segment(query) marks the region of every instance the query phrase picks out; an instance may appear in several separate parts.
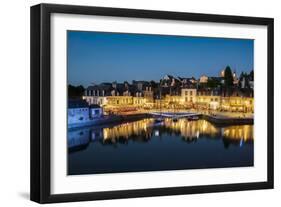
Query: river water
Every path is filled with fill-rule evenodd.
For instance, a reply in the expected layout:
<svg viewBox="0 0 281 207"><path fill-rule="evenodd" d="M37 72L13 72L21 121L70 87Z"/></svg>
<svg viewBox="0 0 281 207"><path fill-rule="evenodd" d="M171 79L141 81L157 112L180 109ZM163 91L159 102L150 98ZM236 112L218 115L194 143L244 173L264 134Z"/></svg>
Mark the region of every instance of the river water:
<svg viewBox="0 0 281 207"><path fill-rule="evenodd" d="M104 173L150 171L213 168L238 167L253 166L254 160L254 150L253 125L242 125L222 127L216 126L205 120L189 121L186 119L180 119L176 122L168 118L161 122L157 122L152 118L137 121L99 127L92 127L68 131L68 175Z"/></svg>

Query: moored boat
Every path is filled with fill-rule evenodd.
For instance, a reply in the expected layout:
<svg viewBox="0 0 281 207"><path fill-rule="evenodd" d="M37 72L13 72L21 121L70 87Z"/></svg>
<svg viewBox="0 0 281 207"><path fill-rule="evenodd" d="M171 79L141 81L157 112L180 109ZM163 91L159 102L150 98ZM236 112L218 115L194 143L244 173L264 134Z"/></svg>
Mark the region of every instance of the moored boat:
<svg viewBox="0 0 281 207"><path fill-rule="evenodd" d="M197 116L191 116L187 118L189 119L188 120L192 121L199 120L199 117Z"/></svg>

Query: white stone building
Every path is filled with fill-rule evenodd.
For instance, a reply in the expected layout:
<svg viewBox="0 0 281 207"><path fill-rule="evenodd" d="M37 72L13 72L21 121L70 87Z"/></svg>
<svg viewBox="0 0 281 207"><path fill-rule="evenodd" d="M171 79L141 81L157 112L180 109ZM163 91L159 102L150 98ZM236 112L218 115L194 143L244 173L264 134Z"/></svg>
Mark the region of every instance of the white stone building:
<svg viewBox="0 0 281 207"><path fill-rule="evenodd" d="M182 88L181 91L181 95L183 103L194 103L196 102L197 90L198 89L192 88Z"/></svg>
<svg viewBox="0 0 281 207"><path fill-rule="evenodd" d="M90 117L91 119L100 118L102 115L103 117L103 110L99 105L95 104L91 105L90 106Z"/></svg>
<svg viewBox="0 0 281 207"><path fill-rule="evenodd" d="M85 122L89 121L89 107L87 103L87 102L80 100L69 100L68 103L68 124L77 124L81 123L81 124Z"/></svg>

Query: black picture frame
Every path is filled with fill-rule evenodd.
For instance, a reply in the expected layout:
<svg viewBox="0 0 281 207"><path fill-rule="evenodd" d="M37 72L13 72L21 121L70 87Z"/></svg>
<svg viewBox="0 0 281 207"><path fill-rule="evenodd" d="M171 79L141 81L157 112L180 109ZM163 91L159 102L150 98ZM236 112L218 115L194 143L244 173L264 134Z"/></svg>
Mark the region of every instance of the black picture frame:
<svg viewBox="0 0 281 207"><path fill-rule="evenodd" d="M274 154L273 150L274 114L273 100L274 90L273 76L274 48L274 20L269 18L221 15L186 13L161 11L143 10L112 8L81 6L46 4L40 4L31 7L31 34L30 38L31 46L31 127L31 149L30 154L31 158L30 191L30 199L35 202L42 203L64 202L93 200L127 198L153 196L160 196L186 194L203 193L245 190L264 189L269 189L273 188L274 172ZM267 120L268 129L267 136L267 181L263 182L256 182L229 184L177 187L145 189L82 193L66 194L51 194L50 173L51 166L50 153L51 144L50 141L51 110L50 99L51 101L50 84L51 77L50 70L50 31L51 33L50 16L53 13L59 13L124 17L189 21L200 22L230 23L237 24L260 25L267 26L267 42L268 40L267 57L268 61L267 70L268 75L267 86L267 111L268 115Z"/></svg>

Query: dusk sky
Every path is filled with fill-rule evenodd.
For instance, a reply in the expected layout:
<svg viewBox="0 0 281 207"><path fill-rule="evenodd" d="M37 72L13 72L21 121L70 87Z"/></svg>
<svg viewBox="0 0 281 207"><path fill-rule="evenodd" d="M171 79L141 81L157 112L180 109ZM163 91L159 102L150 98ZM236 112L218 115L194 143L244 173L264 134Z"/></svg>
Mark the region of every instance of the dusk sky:
<svg viewBox="0 0 281 207"><path fill-rule="evenodd" d="M168 74L175 76L199 78L203 74L210 76L218 76L219 72L228 65L239 75L242 71L249 72L253 69L253 59L254 41L245 39L208 38L202 37L191 37L159 35L135 34L110 33L102 32L90 32L68 31L67 35L68 47L68 83L74 85L83 85L85 88L93 83L98 84L102 82L111 82L115 81L120 82L136 80L153 80L157 81L165 75Z"/></svg>

